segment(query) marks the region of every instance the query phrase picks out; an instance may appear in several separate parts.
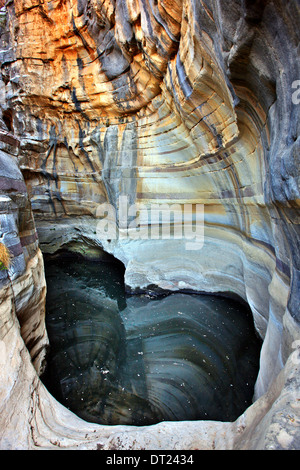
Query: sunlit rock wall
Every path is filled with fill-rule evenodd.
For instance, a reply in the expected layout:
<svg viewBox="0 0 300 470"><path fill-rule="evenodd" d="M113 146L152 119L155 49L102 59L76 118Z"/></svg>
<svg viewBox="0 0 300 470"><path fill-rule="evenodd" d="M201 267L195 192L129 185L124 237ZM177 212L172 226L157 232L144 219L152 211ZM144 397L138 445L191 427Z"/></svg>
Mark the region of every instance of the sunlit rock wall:
<svg viewBox="0 0 300 470"><path fill-rule="evenodd" d="M252 309L257 330L264 340L255 397L264 394L294 351L299 332L299 99L295 85L300 78L299 61L299 5L297 1L185 1L151 0L60 1L14 0L1 9L1 94L2 126L19 141L18 160L28 191L42 249L51 252L67 247L91 256L99 256L103 247L125 263L125 283L132 290L154 286L171 290L185 289L201 291L235 293L247 300ZM128 195L129 203L150 204L203 204L205 219L204 246L197 250L187 250L185 239L159 240L126 238L107 241L99 236L97 210L102 203L108 202L117 207L121 195Z"/></svg>

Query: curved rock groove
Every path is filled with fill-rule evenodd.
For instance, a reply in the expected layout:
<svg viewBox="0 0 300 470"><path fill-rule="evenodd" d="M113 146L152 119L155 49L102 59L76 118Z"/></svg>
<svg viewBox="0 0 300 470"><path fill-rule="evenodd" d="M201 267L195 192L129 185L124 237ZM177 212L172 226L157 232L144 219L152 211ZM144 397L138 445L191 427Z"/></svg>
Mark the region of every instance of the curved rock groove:
<svg viewBox="0 0 300 470"><path fill-rule="evenodd" d="M299 359L299 178L299 2L279 0L218 2L214 0L157 0L54 1L16 0L0 6L0 90L0 237L13 256L11 267L0 272L1 301L0 310L0 448L191 448L299 449ZM256 329L263 341L254 402L234 423L207 422L181 423L163 423L143 428L93 425L78 419L55 401L40 382L48 342L44 319L46 286L41 252L53 253L66 248L97 260L107 251L125 264L125 286L133 293L151 286L173 292L178 290L233 293L250 304ZM129 205L176 204L179 212L185 204L204 205L204 243L200 250L187 250L185 239L101 238L97 234L99 204L110 203L119 212L119 197L127 194Z"/></svg>

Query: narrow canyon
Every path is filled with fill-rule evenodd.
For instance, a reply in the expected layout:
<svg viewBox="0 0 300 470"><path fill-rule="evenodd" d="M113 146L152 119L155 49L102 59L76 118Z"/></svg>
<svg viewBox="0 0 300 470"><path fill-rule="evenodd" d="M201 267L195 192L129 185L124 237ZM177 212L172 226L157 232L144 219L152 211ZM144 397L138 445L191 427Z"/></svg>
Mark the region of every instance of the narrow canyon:
<svg viewBox="0 0 300 470"><path fill-rule="evenodd" d="M300 211L299 166L300 144L300 6L297 0L0 0L0 317L0 450L41 450L54 449L99 450L300 450L300 308ZM64 385L57 396L49 378L59 375ZM71 389L76 382L86 404L84 410ZM71 356L75 377L67 377L65 355ZM174 386L168 400L162 382ZM89 394L82 378L82 368L90 381ZM239 394L247 383L247 398ZM60 357L58 369L50 369ZM94 418L101 408L102 420ZM7 263L1 254L10 252ZM60 349L69 340L69 350ZM158 328L160 339L152 334Z"/></svg>

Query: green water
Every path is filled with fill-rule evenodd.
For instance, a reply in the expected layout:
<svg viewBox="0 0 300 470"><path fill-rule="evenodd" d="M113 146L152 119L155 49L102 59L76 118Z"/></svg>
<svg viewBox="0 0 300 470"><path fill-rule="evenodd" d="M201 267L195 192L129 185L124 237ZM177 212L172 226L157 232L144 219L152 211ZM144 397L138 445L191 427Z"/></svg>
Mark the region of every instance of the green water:
<svg viewBox="0 0 300 470"><path fill-rule="evenodd" d="M153 299L147 295L126 296L123 279L124 273L118 264L89 262L68 258L46 262L46 273L48 290L46 323L51 347L44 381L49 390L62 404L87 421L105 424L146 425L164 421L204 419L208 420L233 421L251 404L259 363L260 342L255 333L251 314L248 308L234 300L208 295L177 293Z"/></svg>

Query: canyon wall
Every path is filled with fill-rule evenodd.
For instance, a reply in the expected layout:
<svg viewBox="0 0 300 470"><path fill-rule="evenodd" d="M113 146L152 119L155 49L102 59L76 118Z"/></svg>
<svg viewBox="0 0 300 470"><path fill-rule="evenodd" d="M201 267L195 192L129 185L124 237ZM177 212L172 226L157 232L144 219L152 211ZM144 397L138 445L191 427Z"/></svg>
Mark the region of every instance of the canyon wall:
<svg viewBox="0 0 300 470"><path fill-rule="evenodd" d="M136 447L159 448L299 448L299 394L297 346L299 338L299 94L296 89L299 78L299 5L296 0L284 1L142 0L76 0L16 0L7 2L0 12L1 42L1 195L1 234L7 247L13 247L14 262L9 272L2 272L3 357L10 357L10 365L1 369L3 392L0 441L2 447L35 448L56 446L83 448ZM39 382L47 341L44 323L45 285L40 247L46 254L67 248L89 257L101 259L104 250L122 261L126 268L125 279L128 290L133 292L146 289L186 290L237 294L250 304L257 331L263 340L260 369L255 392L256 401L236 423L191 423L189 428L182 423L167 423L142 429L94 426L79 420L55 401ZM204 207L204 241L198 247L185 237L147 237L120 225L117 237L105 238L99 229L99 210L107 202L120 214L120 196L148 214L153 205L171 205L178 216L188 204L195 221L197 205ZM181 220L174 215L174 229L182 227ZM140 223L147 230L147 219Z"/></svg>

